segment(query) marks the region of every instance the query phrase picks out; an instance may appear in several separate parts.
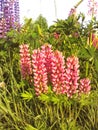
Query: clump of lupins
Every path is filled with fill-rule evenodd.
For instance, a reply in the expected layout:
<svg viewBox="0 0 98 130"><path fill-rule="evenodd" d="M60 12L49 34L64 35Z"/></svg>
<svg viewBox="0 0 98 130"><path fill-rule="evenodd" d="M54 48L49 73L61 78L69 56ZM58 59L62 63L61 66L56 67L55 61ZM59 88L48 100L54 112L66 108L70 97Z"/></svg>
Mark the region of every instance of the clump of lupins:
<svg viewBox="0 0 98 130"><path fill-rule="evenodd" d="M20 46L20 60L21 72L23 79L29 79L29 77L32 73L31 60L30 54L29 51L29 45L25 44L21 45Z"/></svg>
<svg viewBox="0 0 98 130"><path fill-rule="evenodd" d="M56 94L64 93L65 91L64 92L65 86L65 74L64 76L65 72L65 66L64 66L65 64L64 57L63 57L61 52L57 51L53 52L51 45L47 44L46 44L41 47L41 51L45 56L45 66L47 70L48 77L48 81L52 83L53 87L53 91L57 93Z"/></svg>
<svg viewBox="0 0 98 130"><path fill-rule="evenodd" d="M52 85L52 91L57 94L64 94L71 98L74 94L78 94L81 95L81 93L85 93L85 94L89 93L91 88L90 84L90 80L88 78L80 79L79 72L79 59L75 56L71 56L66 59L66 61L65 63L64 57L61 52L57 51L53 51L51 45L47 44L44 45L40 48L42 49L37 49L33 50L32 56L30 56L29 47L28 45L24 44L20 46L20 57L21 73L23 78L27 80L28 79L27 77L31 76L33 81L34 81L34 87L36 95L38 96L42 93L48 93L48 86L51 85ZM66 69L65 67L66 65Z"/></svg>
<svg viewBox="0 0 98 130"><path fill-rule="evenodd" d="M77 57L73 56L69 57L68 57L66 61L66 68L65 77L66 89L66 93L68 97L72 97L73 94L77 93L78 85L79 85L78 81L80 77L79 76L79 61Z"/></svg>
<svg viewBox="0 0 98 130"><path fill-rule="evenodd" d="M38 49L39 50L34 50L32 56L32 61L33 73L34 77L33 75L34 79L34 83L36 95L40 95L42 93L46 93L48 90L47 81L48 83L47 70L45 64L45 54L43 53Z"/></svg>

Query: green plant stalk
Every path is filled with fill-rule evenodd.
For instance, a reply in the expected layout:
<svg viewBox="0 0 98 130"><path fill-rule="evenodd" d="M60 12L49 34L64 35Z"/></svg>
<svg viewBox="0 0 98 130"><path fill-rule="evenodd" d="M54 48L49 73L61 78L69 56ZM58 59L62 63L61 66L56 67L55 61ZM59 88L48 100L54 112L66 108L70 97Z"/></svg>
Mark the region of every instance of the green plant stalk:
<svg viewBox="0 0 98 130"><path fill-rule="evenodd" d="M84 0L81 0L73 7L77 8L83 1Z"/></svg>
<svg viewBox="0 0 98 130"><path fill-rule="evenodd" d="M85 75L87 78L88 74L89 66L89 62L86 62L86 73Z"/></svg>

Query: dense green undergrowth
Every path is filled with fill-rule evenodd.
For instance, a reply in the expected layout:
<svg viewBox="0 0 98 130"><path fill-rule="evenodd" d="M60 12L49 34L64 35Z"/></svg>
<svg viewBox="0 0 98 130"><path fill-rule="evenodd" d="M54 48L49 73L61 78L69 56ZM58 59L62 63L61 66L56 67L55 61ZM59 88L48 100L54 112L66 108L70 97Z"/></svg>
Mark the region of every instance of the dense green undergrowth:
<svg viewBox="0 0 98 130"><path fill-rule="evenodd" d="M93 45L92 36L95 32L98 27L98 21L91 21L85 24L84 19L85 19L83 14L80 14L79 17L75 17L71 16L64 20L57 20L56 23L48 28L47 24L44 18L41 17L41 25L39 19L33 23L31 19L25 21L25 24L18 30L11 30L7 35L6 39L0 39L0 130L97 130L98 128L98 49ZM66 95L57 95L51 91L51 85L49 91L47 94L42 94L39 96L35 96L34 83L30 84L27 80L22 79L20 65L19 46L24 43L29 45L31 51L40 47L46 43L52 44L53 50L58 50L62 52L66 60L67 56L75 55L79 58L80 66L80 76L89 78L91 82L91 89L90 94L83 94L80 98L76 95L69 99ZM78 22L81 18L83 22Z"/></svg>

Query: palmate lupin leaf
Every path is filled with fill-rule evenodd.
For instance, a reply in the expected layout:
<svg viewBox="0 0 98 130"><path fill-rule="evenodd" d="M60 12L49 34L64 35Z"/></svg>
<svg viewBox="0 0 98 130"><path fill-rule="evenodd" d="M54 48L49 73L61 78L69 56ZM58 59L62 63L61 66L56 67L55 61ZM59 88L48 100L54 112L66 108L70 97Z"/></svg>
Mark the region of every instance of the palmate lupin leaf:
<svg viewBox="0 0 98 130"><path fill-rule="evenodd" d="M92 59L94 58L95 53L95 49L92 47L88 47L90 46L82 48L81 49L79 53L79 57L91 60Z"/></svg>
<svg viewBox="0 0 98 130"><path fill-rule="evenodd" d="M33 94L30 92L26 91L23 93L21 93L21 97L25 100L29 101L33 98Z"/></svg>
<svg viewBox="0 0 98 130"><path fill-rule="evenodd" d="M50 99L49 95L43 94L42 93L39 97L39 101L40 100L43 102L50 102Z"/></svg>

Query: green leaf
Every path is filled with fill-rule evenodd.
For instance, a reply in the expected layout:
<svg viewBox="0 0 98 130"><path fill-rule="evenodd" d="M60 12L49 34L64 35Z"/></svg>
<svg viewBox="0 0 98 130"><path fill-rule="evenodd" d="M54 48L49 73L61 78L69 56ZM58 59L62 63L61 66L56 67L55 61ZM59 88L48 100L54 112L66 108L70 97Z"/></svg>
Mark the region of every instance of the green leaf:
<svg viewBox="0 0 98 130"><path fill-rule="evenodd" d="M39 97L40 100L44 102L49 102L50 100L49 96L44 94L41 94Z"/></svg>
<svg viewBox="0 0 98 130"><path fill-rule="evenodd" d="M90 103L89 99L89 95L82 94L81 97L80 101L79 101L82 107L83 106L91 104Z"/></svg>
<svg viewBox="0 0 98 130"><path fill-rule="evenodd" d="M29 101L33 98L33 94L30 92L25 91L24 93L21 93L21 97L25 100Z"/></svg>
<svg viewBox="0 0 98 130"><path fill-rule="evenodd" d="M60 101L60 99L59 98L55 96L56 97L52 97L52 101L54 104L58 104Z"/></svg>
<svg viewBox="0 0 98 130"><path fill-rule="evenodd" d="M98 59L96 59L95 62L95 68L98 73Z"/></svg>
<svg viewBox="0 0 98 130"><path fill-rule="evenodd" d="M34 33L30 34L32 35L32 38L37 38L37 33L32 32Z"/></svg>
<svg viewBox="0 0 98 130"><path fill-rule="evenodd" d="M37 24L38 33L41 37L42 35L42 31L39 25Z"/></svg>
<svg viewBox="0 0 98 130"><path fill-rule="evenodd" d="M87 59L91 61L94 57L95 53L95 51L93 47L91 49L88 45L88 47L84 47L80 49L79 56L79 57Z"/></svg>
<svg viewBox="0 0 98 130"><path fill-rule="evenodd" d="M39 130L29 124L27 124L25 128L25 130Z"/></svg>

